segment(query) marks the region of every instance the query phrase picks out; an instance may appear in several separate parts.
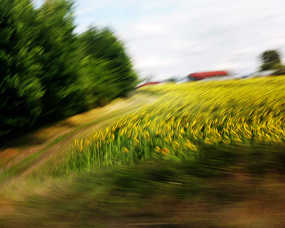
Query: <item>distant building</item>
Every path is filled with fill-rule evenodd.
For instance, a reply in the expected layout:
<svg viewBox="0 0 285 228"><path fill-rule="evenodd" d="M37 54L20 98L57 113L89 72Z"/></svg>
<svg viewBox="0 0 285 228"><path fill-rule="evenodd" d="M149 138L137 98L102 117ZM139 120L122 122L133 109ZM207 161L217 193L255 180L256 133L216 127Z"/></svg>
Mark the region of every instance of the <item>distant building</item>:
<svg viewBox="0 0 285 228"><path fill-rule="evenodd" d="M228 72L224 71L210 71L208 72L202 72L192 73L188 75L188 77L189 81L193 81L205 79L218 77L217 78L228 76L229 76Z"/></svg>
<svg viewBox="0 0 285 228"><path fill-rule="evenodd" d="M136 89L146 86L151 85L155 85L161 83L159 82L148 82L141 84L135 87L135 89Z"/></svg>

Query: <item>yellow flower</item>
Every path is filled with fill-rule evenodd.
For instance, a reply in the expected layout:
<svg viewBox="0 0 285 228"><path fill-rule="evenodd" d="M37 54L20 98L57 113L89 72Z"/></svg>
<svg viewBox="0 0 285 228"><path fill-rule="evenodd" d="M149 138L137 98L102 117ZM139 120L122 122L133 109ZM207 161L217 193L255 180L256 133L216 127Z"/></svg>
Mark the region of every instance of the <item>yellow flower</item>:
<svg viewBox="0 0 285 228"><path fill-rule="evenodd" d="M160 147L156 146L155 150L157 150L155 151L159 153L160 151Z"/></svg>
<svg viewBox="0 0 285 228"><path fill-rule="evenodd" d="M121 151L123 152L121 153L128 153L130 151L125 147L123 147Z"/></svg>
<svg viewBox="0 0 285 228"><path fill-rule="evenodd" d="M180 145L177 141L173 141L175 145L176 144L179 148L180 146Z"/></svg>
<svg viewBox="0 0 285 228"><path fill-rule="evenodd" d="M187 139L187 141L188 142L184 143L184 145L193 151L197 151L198 150L196 146Z"/></svg>
<svg viewBox="0 0 285 228"><path fill-rule="evenodd" d="M168 148L165 147L160 150L162 154L163 153L164 155L168 155L169 151Z"/></svg>
<svg viewBox="0 0 285 228"><path fill-rule="evenodd" d="M138 145L139 144L139 140L136 138L135 137L135 141Z"/></svg>

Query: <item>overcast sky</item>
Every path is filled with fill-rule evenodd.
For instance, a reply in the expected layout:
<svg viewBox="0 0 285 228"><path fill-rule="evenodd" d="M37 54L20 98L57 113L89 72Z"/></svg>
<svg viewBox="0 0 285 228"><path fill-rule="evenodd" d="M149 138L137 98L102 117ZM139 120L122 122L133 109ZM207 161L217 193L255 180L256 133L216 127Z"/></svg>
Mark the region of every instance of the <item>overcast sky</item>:
<svg viewBox="0 0 285 228"><path fill-rule="evenodd" d="M285 64L285 0L76 0L76 10L75 14L77 27L76 32L80 33L86 30L89 25L110 27L124 43L128 53L132 58L135 68L141 77L152 76L156 79L162 79L174 76L184 76L193 72L213 70L228 70L236 74L245 74L255 72L260 64L258 57L262 52L268 49L278 49Z"/></svg>

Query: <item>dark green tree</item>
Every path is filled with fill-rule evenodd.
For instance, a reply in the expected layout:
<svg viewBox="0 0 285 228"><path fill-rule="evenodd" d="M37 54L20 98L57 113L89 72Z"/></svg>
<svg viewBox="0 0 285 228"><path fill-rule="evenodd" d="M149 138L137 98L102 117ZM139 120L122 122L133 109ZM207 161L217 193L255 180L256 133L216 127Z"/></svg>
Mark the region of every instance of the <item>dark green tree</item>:
<svg viewBox="0 0 285 228"><path fill-rule="evenodd" d="M83 56L87 56L91 61L87 64L93 69L98 68L92 72L92 70L89 71L89 75L95 83L95 87L92 88L94 93L98 95L104 100L109 100L119 96L126 96L135 86L137 82L137 76L134 70L130 59L126 53L122 42L118 40L112 32L108 28L98 29L92 27L87 31L80 35L79 39Z"/></svg>
<svg viewBox="0 0 285 228"><path fill-rule="evenodd" d="M118 89L116 84L112 81L112 77L111 73L106 66L106 62L102 60L98 59L94 59L88 56L83 59L81 59L80 64L80 74L84 91L85 104L88 109L98 106L104 105L113 99L118 96Z"/></svg>
<svg viewBox="0 0 285 228"><path fill-rule="evenodd" d="M137 80L137 76L132 67L130 59L125 52L123 45L108 28L100 30L92 28L80 36L74 34L73 0L45 0L41 8L35 9L29 0L1 0L0 10L0 138L9 133L13 133L20 129L27 129L37 123L44 123L63 118L93 107L99 105L103 105L117 97L126 95L135 87Z"/></svg>
<svg viewBox="0 0 285 228"><path fill-rule="evenodd" d="M174 77L170 78L166 81L171 82L175 82L173 83L177 82L177 79Z"/></svg>
<svg viewBox="0 0 285 228"><path fill-rule="evenodd" d="M267 50L261 54L261 58L262 64L260 67L261 71L269 70L273 70L281 64L280 56L278 52L275 50Z"/></svg>
<svg viewBox="0 0 285 228"><path fill-rule="evenodd" d="M40 55L42 50L39 46L34 45L35 22L36 18L35 12L29 0L1 0L0 9L0 95L0 137L19 129L27 128L33 125L41 113L42 109L42 105L41 100L44 94L44 90L38 77L41 71L41 66L37 60Z"/></svg>
<svg viewBox="0 0 285 228"><path fill-rule="evenodd" d="M41 57L39 60L43 67L42 74L40 78L45 90L45 93L43 99L44 108L42 118L47 120L54 119L58 119L75 114L83 109L82 93L78 70L78 62L76 54L77 46L76 37L73 31L75 27L73 13L73 2L66 0L46 0L42 6L38 10L38 19L40 23L40 27L37 35L39 44L43 50Z"/></svg>

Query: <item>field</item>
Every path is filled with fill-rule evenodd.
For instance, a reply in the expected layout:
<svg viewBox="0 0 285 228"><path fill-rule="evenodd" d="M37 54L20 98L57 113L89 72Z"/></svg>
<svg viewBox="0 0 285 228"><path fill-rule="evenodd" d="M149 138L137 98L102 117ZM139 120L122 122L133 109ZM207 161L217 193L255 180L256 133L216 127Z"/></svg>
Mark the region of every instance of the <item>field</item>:
<svg viewBox="0 0 285 228"><path fill-rule="evenodd" d="M185 228L190 227L212 228L225 227L248 227L275 228L285 226L285 123L285 76L239 80L199 82L157 85L141 88L124 101L116 101L105 108L75 116L61 124L55 125L24 138L32 141L37 134L47 138L36 144L26 145L23 150L22 140L17 141L20 149L7 159L5 153L16 148L13 143L0 153L6 162L0 163L0 227L163 227ZM35 152L23 153L21 158L21 151L31 151L32 148ZM63 130L54 126L62 126Z"/></svg>
<svg viewBox="0 0 285 228"><path fill-rule="evenodd" d="M217 147L238 146L251 147L257 145L283 145L285 141L284 117L285 109L285 96L284 92L285 86L285 81L283 77L255 79L247 81L234 81L210 82L153 86L140 89L141 93L163 94L159 100L124 118L108 127L103 131L98 131L86 140L75 140L73 152L69 156L65 167L68 172L72 170L78 171L84 169L88 170L95 166L108 166L122 164L132 164L144 161L157 161L170 160L176 162L190 161L200 158L204 146L213 145Z"/></svg>

